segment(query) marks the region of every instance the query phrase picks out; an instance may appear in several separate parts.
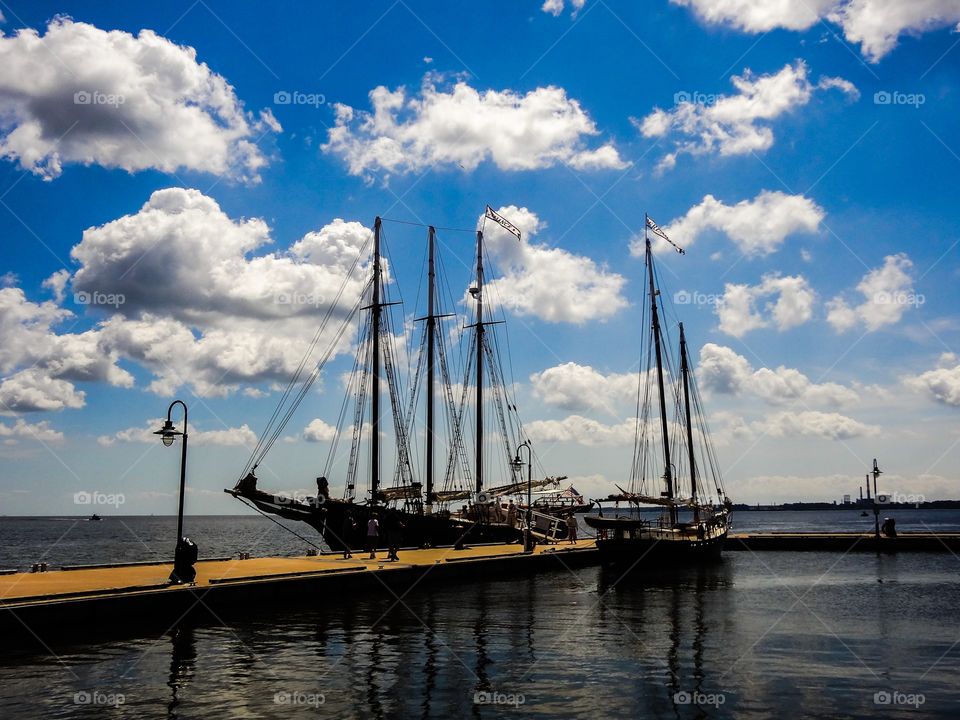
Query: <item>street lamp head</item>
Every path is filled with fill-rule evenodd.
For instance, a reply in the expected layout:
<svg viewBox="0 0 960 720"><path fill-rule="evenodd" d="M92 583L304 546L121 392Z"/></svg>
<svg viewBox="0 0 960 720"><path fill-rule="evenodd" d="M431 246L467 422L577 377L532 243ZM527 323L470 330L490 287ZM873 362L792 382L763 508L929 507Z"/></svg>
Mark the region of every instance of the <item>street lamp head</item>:
<svg viewBox="0 0 960 720"><path fill-rule="evenodd" d="M510 463L512 468L518 471L523 470L524 464L521 459L518 451L513 461Z"/></svg>
<svg viewBox="0 0 960 720"><path fill-rule="evenodd" d="M176 437L182 435L183 433L176 430L171 420L167 419L161 429L152 433L155 434L160 435L164 446L168 447L172 445Z"/></svg>

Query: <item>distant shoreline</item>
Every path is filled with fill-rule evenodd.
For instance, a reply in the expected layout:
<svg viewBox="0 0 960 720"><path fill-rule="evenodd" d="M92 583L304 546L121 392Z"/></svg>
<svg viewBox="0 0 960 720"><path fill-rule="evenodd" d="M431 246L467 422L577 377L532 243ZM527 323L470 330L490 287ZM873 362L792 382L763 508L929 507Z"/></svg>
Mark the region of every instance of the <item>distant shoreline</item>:
<svg viewBox="0 0 960 720"><path fill-rule="evenodd" d="M813 511L872 510L874 506L872 501L863 501L849 504L818 502L809 502L787 503L776 505L761 505L733 504L733 511ZM876 505L880 509L917 509L924 510L947 509L960 509L960 500L942 500L919 503L883 503Z"/></svg>

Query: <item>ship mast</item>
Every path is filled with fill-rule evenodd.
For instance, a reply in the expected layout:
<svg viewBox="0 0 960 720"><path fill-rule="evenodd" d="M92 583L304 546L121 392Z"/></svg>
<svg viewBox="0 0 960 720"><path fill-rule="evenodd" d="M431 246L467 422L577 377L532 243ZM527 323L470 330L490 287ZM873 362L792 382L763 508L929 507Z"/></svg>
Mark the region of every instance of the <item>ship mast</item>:
<svg viewBox="0 0 960 720"><path fill-rule="evenodd" d="M483 485L483 366L484 342L483 301L482 297L483 285L483 236L482 231L477 231L477 285L472 290L477 301L476 322L476 383L475 387L476 433L475 461L476 473L476 493L481 493Z"/></svg>
<svg viewBox="0 0 960 720"><path fill-rule="evenodd" d="M652 327L657 367L657 375L659 395L659 404L665 467L664 472L664 479L666 487L666 495L669 500L674 499L674 493L668 431L668 427L663 376L663 364L661 344L661 333L657 300L657 292L654 277L652 252L649 237L645 237L646 254L652 310ZM676 525L677 519L676 507L671 503L669 507L671 526Z"/></svg>
<svg viewBox="0 0 960 720"><path fill-rule="evenodd" d="M371 504L376 505L378 501L380 474L380 451L379 434L381 369L380 346L380 333L382 306L380 296L381 262L380 236L381 232L381 218L377 215L374 226L374 265L371 310L372 372L371 409Z"/></svg>
<svg viewBox="0 0 960 720"><path fill-rule="evenodd" d="M434 381L435 329L437 316L435 310L435 227L429 226L428 274L429 282L428 297L427 334L427 374L426 441L426 501L428 506L432 506L434 493Z"/></svg>
<svg viewBox="0 0 960 720"><path fill-rule="evenodd" d="M699 523L699 505L697 501L697 485L695 455L693 440L689 387L689 368L686 342L685 337L683 323L679 323L680 339L681 367L683 384L687 440L689 458L689 467L691 487L691 497L693 501L693 515L694 523Z"/></svg>

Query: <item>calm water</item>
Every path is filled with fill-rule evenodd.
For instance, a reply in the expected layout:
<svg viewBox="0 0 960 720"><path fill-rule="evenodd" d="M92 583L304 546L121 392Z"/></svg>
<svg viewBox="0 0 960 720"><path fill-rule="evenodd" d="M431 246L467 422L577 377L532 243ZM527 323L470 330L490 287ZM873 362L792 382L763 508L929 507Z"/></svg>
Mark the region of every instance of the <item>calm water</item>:
<svg viewBox="0 0 960 720"><path fill-rule="evenodd" d="M894 556L729 552L719 566L618 583L598 570L559 570L528 578L415 588L398 600L389 590L358 597L336 595L288 608L255 608L199 624L33 654L5 655L0 661L0 717L265 718L293 714L305 717L682 717L956 717L960 708L958 685L960 592L960 560L950 554ZM128 528L110 529L119 519L76 525L51 554L73 562L97 559L102 551L139 560L164 550L167 518L123 518ZM264 519L187 518L206 555L229 554L248 541L250 552L301 552L303 543L267 529ZM0 520L2 552L28 522L37 532L58 521L64 534L72 521L6 519ZM756 512L737 515L741 530ZM37 547L22 538L20 548ZM81 549L95 542L100 550Z"/></svg>

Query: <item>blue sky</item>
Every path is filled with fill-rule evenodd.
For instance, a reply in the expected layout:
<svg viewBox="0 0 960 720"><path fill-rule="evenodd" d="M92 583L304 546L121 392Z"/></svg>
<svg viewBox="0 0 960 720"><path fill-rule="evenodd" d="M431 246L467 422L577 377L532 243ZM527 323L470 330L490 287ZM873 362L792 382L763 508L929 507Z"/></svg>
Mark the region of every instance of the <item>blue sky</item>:
<svg viewBox="0 0 960 720"><path fill-rule="evenodd" d="M957 247L960 231L952 192L960 166L957 2L884 14L880 0L821 2L790 9L775 3L587 2L502 2L484 8L440 3L303 3L266 10L256 3L0 3L0 274L4 274L0 314L0 514L79 513L75 492L124 493L123 513L171 513L177 454L145 441L144 430L176 396L188 401L197 439L190 457L191 513L240 510L220 489L232 484L278 397L276 392L318 324L319 310L276 306L283 290L328 295L344 272L332 249L358 247L375 216L471 228L488 203L525 230L522 247L491 238L521 412L546 472L569 475L591 495L628 474L632 442L626 428L639 344L643 262L630 249L648 211L689 252L659 255L667 291L687 329L734 501L833 499L855 491L872 458L879 455L890 492L957 498L960 386ZM329 441L302 433L314 419L333 424L341 399L338 377L350 360L342 353L292 423L270 462L274 488L308 488L327 455ZM424 229L389 224L393 268L406 301L416 298ZM469 282L470 235L440 232L457 296ZM98 295L124 295L123 304L93 306L76 300Z"/></svg>

